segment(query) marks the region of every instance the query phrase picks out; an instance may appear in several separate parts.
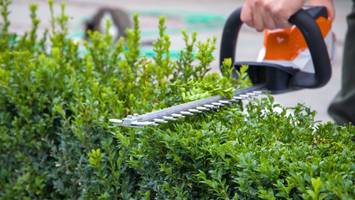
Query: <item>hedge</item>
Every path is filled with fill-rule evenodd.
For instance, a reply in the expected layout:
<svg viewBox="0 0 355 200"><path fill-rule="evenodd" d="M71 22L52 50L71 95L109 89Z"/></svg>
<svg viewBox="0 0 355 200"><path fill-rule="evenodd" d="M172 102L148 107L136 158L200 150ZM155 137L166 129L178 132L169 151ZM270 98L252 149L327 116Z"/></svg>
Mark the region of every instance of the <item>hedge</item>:
<svg viewBox="0 0 355 200"><path fill-rule="evenodd" d="M61 4L61 11L57 16L53 12L53 0L48 1L51 14L51 26L43 34L38 32L39 18L36 13L37 5L30 4L32 29L23 35L9 33L9 0L0 0L2 19L0 45L0 199L352 199L355 195L354 183L354 126L340 126L330 123L315 122L313 111L303 105L290 108L275 103L271 97L232 106L217 112L210 112L161 126L139 129L116 127L107 120L111 118L122 118L130 114L146 112L192 100L217 94L229 97L235 89L245 87L251 83L245 75L246 66L240 74L244 79L234 80L227 71L224 77L216 73L208 73L210 63L214 60L212 53L215 49L215 38L198 43L196 34L182 33L185 43L177 61L169 57L170 38L165 33L164 17L159 20L159 36L153 46L155 55L152 59L142 56L140 49L140 34L138 16L134 16L134 29L127 31L127 38L121 38L116 44L109 33L109 22L104 33L91 32L87 42L77 43L69 38L67 25L69 18L65 13L65 4ZM230 67L230 60L226 60L224 67Z"/></svg>

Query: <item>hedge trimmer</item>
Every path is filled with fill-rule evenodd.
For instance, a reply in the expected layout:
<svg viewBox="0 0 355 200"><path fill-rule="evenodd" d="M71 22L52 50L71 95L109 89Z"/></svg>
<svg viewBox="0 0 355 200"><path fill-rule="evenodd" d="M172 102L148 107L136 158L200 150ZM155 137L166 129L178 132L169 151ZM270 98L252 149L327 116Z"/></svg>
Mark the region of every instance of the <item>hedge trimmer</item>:
<svg viewBox="0 0 355 200"><path fill-rule="evenodd" d="M249 99L257 97L261 95L265 92L276 94L288 92L306 88L318 88L324 86L329 80L331 76L331 64L328 50L332 53L334 41L334 36L331 30L332 21L328 18L327 9L324 7L309 7L311 8L301 9L290 18L289 22L295 26L289 28L270 31L265 31L264 47L260 52L257 62L236 62L234 66L235 70L239 70L242 65L249 65L248 74L254 86L245 89L237 90L231 99L227 99L219 95L182 104L140 115L132 115L122 119L110 119L111 122L120 126L139 127L162 124L177 120L184 117L212 110L217 110L222 107L227 106L245 99ZM238 34L243 23L240 18L241 9L239 8L232 13L227 20L223 31L220 54L220 65L227 58L231 58L234 64L235 50ZM238 78L236 72L233 77Z"/></svg>

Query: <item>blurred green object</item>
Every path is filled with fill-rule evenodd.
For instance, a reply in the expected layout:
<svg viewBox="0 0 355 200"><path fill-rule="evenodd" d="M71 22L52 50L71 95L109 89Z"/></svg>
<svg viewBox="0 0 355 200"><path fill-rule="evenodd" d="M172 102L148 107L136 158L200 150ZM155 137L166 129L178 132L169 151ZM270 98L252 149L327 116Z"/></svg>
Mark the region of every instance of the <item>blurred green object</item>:
<svg viewBox="0 0 355 200"><path fill-rule="evenodd" d="M210 32L216 30L220 30L222 27L226 18L224 15L214 13L206 12L197 12L181 10L140 10L133 13L138 13L142 18L149 17L154 17L158 18L161 16L167 17L166 18L169 23L169 19L175 20L185 27L182 27L190 32ZM143 24L142 36L155 36L158 34L156 29L153 27L148 29L144 29L144 25ZM181 30L181 27L167 27L167 34L179 34Z"/></svg>
<svg viewBox="0 0 355 200"><path fill-rule="evenodd" d="M142 44L142 46L141 51L144 56L151 58L155 56L155 53L151 45L146 45ZM73 32L68 35L68 37L71 39L78 42L82 42L84 39L85 33L83 32ZM170 49L170 58L174 59L178 59L180 54L179 50L177 49ZM83 45L80 45L79 49L80 53L80 55L84 55L88 52L87 51ZM15 40L14 42L16 42Z"/></svg>

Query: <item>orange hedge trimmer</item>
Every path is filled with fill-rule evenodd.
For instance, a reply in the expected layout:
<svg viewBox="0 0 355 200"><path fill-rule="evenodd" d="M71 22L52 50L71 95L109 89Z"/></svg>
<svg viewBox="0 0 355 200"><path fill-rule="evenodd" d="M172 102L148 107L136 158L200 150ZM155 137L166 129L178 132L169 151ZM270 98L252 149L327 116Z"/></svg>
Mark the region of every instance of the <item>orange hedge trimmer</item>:
<svg viewBox="0 0 355 200"><path fill-rule="evenodd" d="M324 7L312 7L299 10L288 21L295 26L286 29L272 30L265 31L264 43L264 47L260 52L259 57L257 62L235 62L234 68L237 70L243 65L249 65L248 73L251 80L254 85L249 88L236 91L235 96L231 99L226 99L219 95L186 103L141 115L133 115L120 120L116 119L109 120L121 126L140 127L151 125L157 125L195 114L211 110L218 110L218 108L240 101L244 99L249 99L261 95L264 91L268 91L273 94L287 92L307 88L318 88L324 86L329 80L331 76L331 64L328 50L332 53L334 41L334 36L331 30L332 21L328 18L327 9ZM230 58L234 61L236 44L239 32L243 23L240 18L241 9L238 9L229 16L224 27L222 38L220 54L220 65L226 58ZM234 77L238 78L235 72Z"/></svg>

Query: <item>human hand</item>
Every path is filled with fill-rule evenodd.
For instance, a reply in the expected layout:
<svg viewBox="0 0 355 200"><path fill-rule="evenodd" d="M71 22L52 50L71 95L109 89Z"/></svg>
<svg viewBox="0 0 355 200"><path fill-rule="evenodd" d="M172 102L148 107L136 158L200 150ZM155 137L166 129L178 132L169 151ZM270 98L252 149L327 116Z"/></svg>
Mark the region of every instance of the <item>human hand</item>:
<svg viewBox="0 0 355 200"><path fill-rule="evenodd" d="M243 6L241 16L241 20L249 26L254 28L258 31L263 31L264 29L268 29L285 28L290 26L288 21L290 17L300 9L305 4L305 0L246 0ZM311 5L322 5L327 7L330 15L330 17L334 17L334 9L333 5L332 0L310 0L309 3Z"/></svg>

